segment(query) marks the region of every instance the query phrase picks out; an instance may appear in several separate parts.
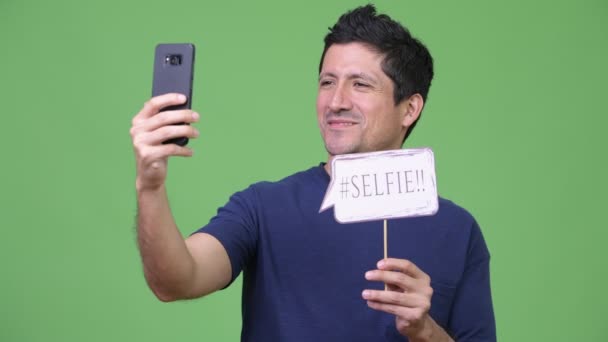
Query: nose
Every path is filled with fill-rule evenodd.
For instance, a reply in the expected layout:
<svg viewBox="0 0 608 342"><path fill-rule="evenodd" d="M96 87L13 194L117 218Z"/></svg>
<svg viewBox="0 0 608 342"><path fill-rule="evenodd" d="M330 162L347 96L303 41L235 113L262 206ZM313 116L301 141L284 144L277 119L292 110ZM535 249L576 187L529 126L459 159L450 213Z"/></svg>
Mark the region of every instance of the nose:
<svg viewBox="0 0 608 342"><path fill-rule="evenodd" d="M335 88L333 93L329 104L329 108L332 112L337 113L343 111L347 111L352 109L352 104L349 93L344 85L340 85Z"/></svg>

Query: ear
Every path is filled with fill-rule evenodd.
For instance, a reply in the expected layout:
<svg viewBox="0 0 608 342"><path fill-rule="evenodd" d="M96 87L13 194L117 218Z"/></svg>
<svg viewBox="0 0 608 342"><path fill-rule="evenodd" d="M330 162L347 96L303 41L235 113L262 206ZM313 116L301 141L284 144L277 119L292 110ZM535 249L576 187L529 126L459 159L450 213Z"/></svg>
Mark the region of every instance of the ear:
<svg viewBox="0 0 608 342"><path fill-rule="evenodd" d="M411 96L406 100L402 102L400 106L403 114L402 124L405 129L409 128L419 117L424 105L424 100L420 94L416 93Z"/></svg>

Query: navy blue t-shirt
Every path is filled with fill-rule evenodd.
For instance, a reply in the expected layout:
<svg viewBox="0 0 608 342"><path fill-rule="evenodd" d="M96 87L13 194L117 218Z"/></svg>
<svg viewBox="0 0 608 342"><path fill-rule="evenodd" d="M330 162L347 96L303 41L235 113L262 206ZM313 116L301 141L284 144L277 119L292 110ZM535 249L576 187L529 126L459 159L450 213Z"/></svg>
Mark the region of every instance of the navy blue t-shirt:
<svg viewBox="0 0 608 342"><path fill-rule="evenodd" d="M198 231L208 233L217 238L226 249L232 265L232 280L244 271L242 307L243 320L242 341L408 341L396 331L394 316L368 307L361 294L365 288L384 289L384 284L367 281L364 277L365 272L376 268L376 263L383 258L383 221L343 224L336 222L332 209L318 213L330 179L321 165L288 177L280 181L258 183L234 195L209 223ZM477 223L469 213L448 200L440 199L438 212L433 216L388 220L388 257L410 260L431 277L433 292L430 316L457 341L495 341L495 325L490 290L489 253Z"/></svg>

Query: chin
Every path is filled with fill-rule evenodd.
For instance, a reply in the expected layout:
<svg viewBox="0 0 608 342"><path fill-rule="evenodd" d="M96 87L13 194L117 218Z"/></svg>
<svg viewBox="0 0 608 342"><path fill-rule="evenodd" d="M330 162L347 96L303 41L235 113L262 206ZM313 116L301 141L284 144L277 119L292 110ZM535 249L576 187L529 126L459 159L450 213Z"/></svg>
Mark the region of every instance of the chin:
<svg viewBox="0 0 608 342"><path fill-rule="evenodd" d="M325 146L328 153L333 156L338 155L357 153L361 152L360 151L358 147L359 146L345 145L330 145L326 144Z"/></svg>

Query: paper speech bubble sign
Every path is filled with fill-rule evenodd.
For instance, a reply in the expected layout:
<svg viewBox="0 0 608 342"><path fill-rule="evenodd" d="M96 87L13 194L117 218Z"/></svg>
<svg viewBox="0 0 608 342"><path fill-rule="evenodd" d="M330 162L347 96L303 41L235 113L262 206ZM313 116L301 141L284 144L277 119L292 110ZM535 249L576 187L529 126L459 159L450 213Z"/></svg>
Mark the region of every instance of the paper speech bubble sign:
<svg viewBox="0 0 608 342"><path fill-rule="evenodd" d="M419 148L344 155L333 157L331 164L331 180L319 212L334 206L334 214L337 222L344 223L429 215L435 214L438 209L438 198L435 173L434 154L430 148Z"/></svg>

